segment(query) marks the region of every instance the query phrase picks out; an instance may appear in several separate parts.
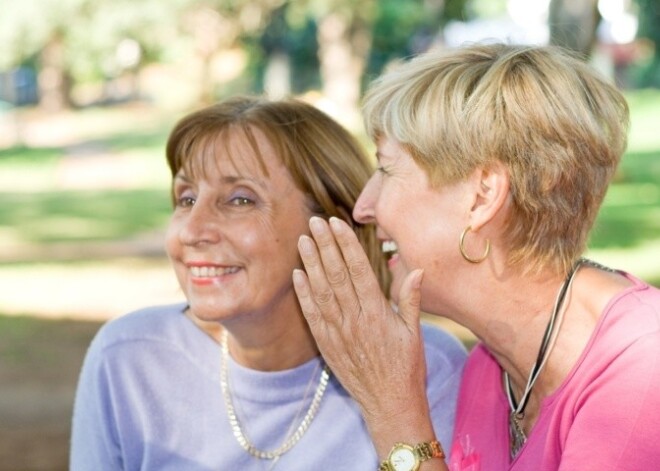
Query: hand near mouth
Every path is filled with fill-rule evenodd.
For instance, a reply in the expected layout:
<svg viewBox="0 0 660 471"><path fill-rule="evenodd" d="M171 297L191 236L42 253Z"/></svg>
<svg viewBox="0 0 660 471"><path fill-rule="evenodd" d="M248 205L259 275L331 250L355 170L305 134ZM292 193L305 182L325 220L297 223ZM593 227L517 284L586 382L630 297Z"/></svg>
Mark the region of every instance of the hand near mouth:
<svg viewBox="0 0 660 471"><path fill-rule="evenodd" d="M433 430L428 414L428 403L425 390L426 368L419 320L420 288L423 272L416 269L406 277L401 288L398 314L381 290L367 258L355 234L346 223L333 217L329 224L321 218L314 217L309 221L312 237L300 236L299 249L306 272L295 270L293 276L295 289L304 314L325 360L343 385L360 405L379 453L386 453L393 442L402 436L402 427L411 437L433 435ZM410 404L423 404L424 410L412 410Z"/></svg>

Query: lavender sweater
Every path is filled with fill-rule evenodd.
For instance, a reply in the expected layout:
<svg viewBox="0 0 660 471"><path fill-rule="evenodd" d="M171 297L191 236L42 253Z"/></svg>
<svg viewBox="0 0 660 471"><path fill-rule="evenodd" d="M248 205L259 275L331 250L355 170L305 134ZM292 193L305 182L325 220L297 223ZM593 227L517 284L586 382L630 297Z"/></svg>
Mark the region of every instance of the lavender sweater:
<svg viewBox="0 0 660 471"><path fill-rule="evenodd" d="M291 470L349 470L362 471L377 468L378 459L357 406L333 376L330 381L317 414L303 438L275 463L255 459L240 447L230 428L220 386L220 350L218 345L183 315L184 304L147 308L109 322L99 332L89 348L80 377L74 408L70 471L107 470L174 470L178 471L257 470L274 469ZM268 373L247 369L230 360L229 371L234 403L245 432L259 449L270 450L278 448L286 436L313 374L315 389L320 373L319 360L315 359L292 370ZM451 334L433 327L424 326L428 374L428 393L438 439L448 445L451 436L460 377L466 354L462 345ZM312 391L293 428L297 427L311 400Z"/></svg>

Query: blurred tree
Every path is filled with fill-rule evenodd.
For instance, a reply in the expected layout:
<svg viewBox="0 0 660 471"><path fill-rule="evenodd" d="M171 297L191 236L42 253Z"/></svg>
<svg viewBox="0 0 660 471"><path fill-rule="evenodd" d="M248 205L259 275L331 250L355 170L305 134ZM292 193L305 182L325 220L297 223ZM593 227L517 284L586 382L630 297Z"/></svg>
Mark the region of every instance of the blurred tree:
<svg viewBox="0 0 660 471"><path fill-rule="evenodd" d="M380 0L378 4L377 15L373 29L373 41L365 82L378 75L389 62L404 58L422 52L430 47L436 39L442 25L452 18L447 15L462 15L466 0L417 0L405 2L394 0Z"/></svg>
<svg viewBox="0 0 660 471"><path fill-rule="evenodd" d="M483 10L482 5L492 5L492 0L414 0L403 2L396 0L379 0L376 19L373 28L373 43L367 70L363 81L365 85L382 71L390 62L409 57L424 51L436 44L442 42L442 29L449 22L454 20L461 21L476 14L475 10Z"/></svg>
<svg viewBox="0 0 660 471"><path fill-rule="evenodd" d="M361 92L360 86L371 45L371 33L377 0L306 0L290 3L289 9L292 18L310 16L316 24L316 39L318 46L318 61L322 92L332 105L334 114L348 124L353 124L358 120L357 105Z"/></svg>
<svg viewBox="0 0 660 471"><path fill-rule="evenodd" d="M436 37L441 27L448 19L462 14L467 0L307 0L303 2L290 2L313 16L317 24L318 53L323 94L334 104L339 115L345 117L347 121L361 120L357 112L363 84L378 74L389 61L420 52L429 47Z"/></svg>
<svg viewBox="0 0 660 471"><path fill-rule="evenodd" d="M260 58L261 67L259 71L263 82L263 87L270 96L281 96L291 93L300 93L319 88L321 84L319 69L318 44L317 39L317 25L315 20L307 9L296 7L291 8L291 2L287 2L274 11L268 24L259 38L260 49L263 54Z"/></svg>
<svg viewBox="0 0 660 471"><path fill-rule="evenodd" d="M0 20L0 42L3 46L0 50L0 70L9 70L20 65L33 58L38 71L38 80L40 104L51 111L70 105L69 93L71 85L71 79L67 62L67 27L72 18L77 18L86 0L24 0L18 1L2 0Z"/></svg>
<svg viewBox="0 0 660 471"><path fill-rule="evenodd" d="M644 38L651 44L652 55L649 61L643 67L639 79L639 85L644 86L660 87L660 1L656 0L636 0L639 10L639 21L638 38Z"/></svg>
<svg viewBox="0 0 660 471"><path fill-rule="evenodd" d="M579 53L582 57L586 58L590 56L596 41L596 31L600 18L598 10L598 0L551 0L549 7L549 17L550 43L561 46Z"/></svg>
<svg viewBox="0 0 660 471"><path fill-rule="evenodd" d="M1 0L0 39L5 47L0 48L0 72L29 62L38 71L42 104L51 108L66 106L72 102L71 93L74 84L95 82L106 86L102 100L110 101L138 96L138 78L146 66L153 63L173 63L184 75L197 79L198 101L205 103L215 99L218 95L236 91L227 87L226 63L221 60L236 52L249 59L239 65L246 68L237 87L246 92L261 76L268 93L281 95L320 87L340 116L355 117L364 77L368 79L379 73L388 61L424 51L435 40L443 24L450 18L463 18L467 6L478 0L289 0L60 0ZM117 83L132 84L133 92L128 95L116 87Z"/></svg>
<svg viewBox="0 0 660 471"><path fill-rule="evenodd" d="M214 90L213 75L210 69L212 60L218 52L236 45L242 35L258 32L264 25L270 12L282 4L284 0L141 0L137 3L131 0L1 0L0 40L4 46L0 51L0 70L9 70L35 57L35 66L39 75L40 103L51 110L71 105L72 82L99 80L109 83L122 74L137 74L142 66L151 62L166 60L176 54L194 57L199 68L200 101L213 100Z"/></svg>
<svg viewBox="0 0 660 471"><path fill-rule="evenodd" d="M201 64L200 81L200 102L207 103L216 98L215 84L212 71L212 60L221 52L239 46L246 46L241 42L247 37L260 36L270 20L272 13L282 7L284 0L179 0L187 3L184 12L181 31L192 39L195 53Z"/></svg>

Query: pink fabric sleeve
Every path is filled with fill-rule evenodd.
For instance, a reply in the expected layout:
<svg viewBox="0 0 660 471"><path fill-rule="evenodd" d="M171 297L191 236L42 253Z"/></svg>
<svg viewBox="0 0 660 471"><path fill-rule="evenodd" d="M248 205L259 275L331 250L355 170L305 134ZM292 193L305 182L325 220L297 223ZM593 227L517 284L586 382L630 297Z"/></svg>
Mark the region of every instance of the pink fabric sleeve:
<svg viewBox="0 0 660 471"><path fill-rule="evenodd" d="M657 331L640 338L623 351L608 364L602 365L603 372L597 380L586 385L572 409L563 410L563 414L574 414L574 420L569 429L561 432L566 434L565 448L561 454L559 470L564 471L614 470L621 471L632 471L660 469L660 352ZM565 424L572 422L564 419Z"/></svg>

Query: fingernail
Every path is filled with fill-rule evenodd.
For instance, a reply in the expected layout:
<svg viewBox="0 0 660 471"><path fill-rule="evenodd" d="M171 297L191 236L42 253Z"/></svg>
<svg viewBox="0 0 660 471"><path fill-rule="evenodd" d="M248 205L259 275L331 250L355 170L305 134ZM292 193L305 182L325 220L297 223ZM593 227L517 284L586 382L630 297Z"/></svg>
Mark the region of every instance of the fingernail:
<svg viewBox="0 0 660 471"><path fill-rule="evenodd" d="M329 219L329 223L334 233L339 233L344 230L344 226L339 218L333 216Z"/></svg>
<svg viewBox="0 0 660 471"><path fill-rule="evenodd" d="M307 235L303 235L299 237L298 247L301 254L302 255L311 255L313 252L313 243L310 237L306 236Z"/></svg>
<svg viewBox="0 0 660 471"><path fill-rule="evenodd" d="M293 272L292 276L293 282L296 287L300 287L304 286L304 272L300 269L294 269Z"/></svg>
<svg viewBox="0 0 660 471"><path fill-rule="evenodd" d="M324 220L317 216L313 216L310 220L309 225L310 223L310 228L314 234L317 234L323 232L324 228Z"/></svg>

